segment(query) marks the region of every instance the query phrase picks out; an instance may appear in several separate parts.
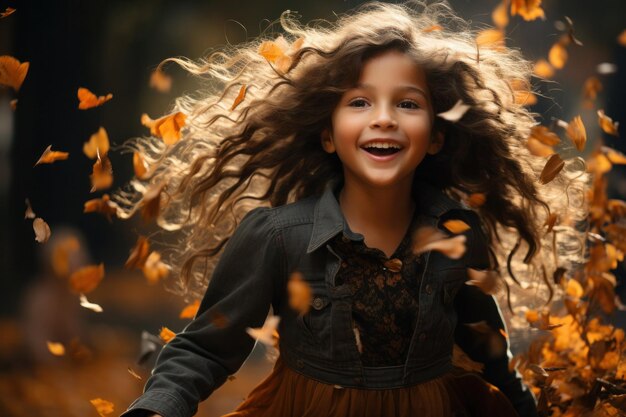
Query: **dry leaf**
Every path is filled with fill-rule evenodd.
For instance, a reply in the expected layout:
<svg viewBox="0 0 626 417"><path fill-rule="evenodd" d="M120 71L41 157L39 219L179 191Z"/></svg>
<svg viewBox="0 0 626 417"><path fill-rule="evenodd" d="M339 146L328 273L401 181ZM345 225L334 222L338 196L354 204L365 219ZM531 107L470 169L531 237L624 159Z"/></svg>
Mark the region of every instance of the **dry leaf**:
<svg viewBox="0 0 626 417"><path fill-rule="evenodd" d="M262 328L247 328L246 331L252 338L259 341L267 346L273 347L277 347L278 337L277 328L280 320L280 316L269 316L266 320Z"/></svg>
<svg viewBox="0 0 626 417"><path fill-rule="evenodd" d="M78 239L74 236L68 236L59 241L55 242L52 253L52 268L55 274L60 277L66 277L70 272L70 256L81 248Z"/></svg>
<svg viewBox="0 0 626 417"><path fill-rule="evenodd" d="M548 157L556 153L552 147L542 143L538 140L532 137L531 137L526 141L526 146L532 155L540 157Z"/></svg>
<svg viewBox="0 0 626 417"><path fill-rule="evenodd" d="M507 9L507 5L505 1L503 1L494 9L491 16L494 23L499 29L504 29L508 25L509 21L508 13Z"/></svg>
<svg viewBox="0 0 626 417"><path fill-rule="evenodd" d="M146 164L143 159L140 153L138 152L134 152L133 155L133 164L134 172L137 178L141 179L145 179L146 174L148 171Z"/></svg>
<svg viewBox="0 0 626 417"><path fill-rule="evenodd" d="M479 32L476 38L476 43L479 47L483 47L496 49L500 49L504 46L505 42L504 43L505 36L503 31L499 29L486 29Z"/></svg>
<svg viewBox="0 0 626 417"><path fill-rule="evenodd" d="M483 193L471 193L466 200L467 205L468 205L473 208L478 208L482 206L486 201L486 195Z"/></svg>
<svg viewBox="0 0 626 417"><path fill-rule="evenodd" d="M471 268L467 268L467 273L470 279L465 283L468 285L475 286L479 288L480 290L486 294L495 294L499 288L499 273L495 270L479 270Z"/></svg>
<svg viewBox="0 0 626 417"><path fill-rule="evenodd" d="M290 45L281 34L275 41L265 41L260 44L258 49L258 53L274 65L278 71L284 73L288 71L292 63L292 57L302 46L304 42L304 38L297 39L293 44Z"/></svg>
<svg viewBox="0 0 626 417"><path fill-rule="evenodd" d="M583 95L586 100L595 100L599 91L601 91L603 87L600 81L597 77L593 76L586 79L583 88Z"/></svg>
<svg viewBox="0 0 626 417"><path fill-rule="evenodd" d="M440 117L451 122L456 122L462 118L465 113L469 110L471 106L463 104L462 100L458 100L452 108L447 111L436 114Z"/></svg>
<svg viewBox="0 0 626 417"><path fill-rule="evenodd" d="M557 123L566 130L566 135L571 139L578 151L582 151L584 148L587 140L586 131L585 127L580 116L575 116L570 123L566 123L560 119Z"/></svg>
<svg viewBox="0 0 626 417"><path fill-rule="evenodd" d="M84 294L80 294L80 305L83 307L93 311L97 313L99 313L103 312L103 310L101 306L97 304L89 302L87 298Z"/></svg>
<svg viewBox="0 0 626 417"><path fill-rule="evenodd" d="M289 306L301 315L308 313L311 304L312 294L310 287L303 278L302 274L298 272L291 273L287 286L289 301Z"/></svg>
<svg viewBox="0 0 626 417"><path fill-rule="evenodd" d="M169 266L161 261L161 256L157 251L153 251L147 258L142 268L143 274L150 284L154 284L168 275L170 270Z"/></svg>
<svg viewBox="0 0 626 417"><path fill-rule="evenodd" d="M29 67L29 62L20 63L20 61L11 56L3 55L5 56L0 56L0 85L5 85L14 89L14 91L18 92L27 74Z"/></svg>
<svg viewBox="0 0 626 417"><path fill-rule="evenodd" d="M567 51L563 45L559 41L552 46L550 50L548 55L548 59L550 63L554 68L558 69L562 69L567 61L568 57Z"/></svg>
<svg viewBox="0 0 626 417"><path fill-rule="evenodd" d="M517 15L521 16L524 20L529 21L534 20L538 18L545 19L545 15L544 11L541 7L542 0L511 0L511 15Z"/></svg>
<svg viewBox="0 0 626 417"><path fill-rule="evenodd" d="M150 248L147 238L143 236L139 236L135 245L131 250L130 256L125 263L124 267L128 269L142 269L145 264L147 258L149 254Z"/></svg>
<svg viewBox="0 0 626 417"><path fill-rule="evenodd" d="M546 184L552 181L559 173L563 168L565 164L557 152L549 158L540 175L540 181L542 184Z"/></svg>
<svg viewBox="0 0 626 417"><path fill-rule="evenodd" d="M104 400L100 398L96 398L89 401L91 402L91 403L95 408L101 417L107 417L105 416L114 412L114 404L111 402Z"/></svg>
<svg viewBox="0 0 626 417"><path fill-rule="evenodd" d="M51 231L49 226L43 219L39 218L35 218L33 222L33 227L35 234L35 240L40 243L46 243L50 237Z"/></svg>
<svg viewBox="0 0 626 417"><path fill-rule="evenodd" d="M200 302L199 300L195 300L192 304L186 306L181 312L179 316L179 318L184 319L193 319L196 315L198 311L200 306Z"/></svg>
<svg viewBox="0 0 626 417"><path fill-rule="evenodd" d="M37 216L36 215L33 210L30 202L28 198L25 199L26 208L25 212L24 219L33 219Z"/></svg>
<svg viewBox="0 0 626 417"><path fill-rule="evenodd" d="M616 150L609 147L603 146L602 145L601 150L606 156L609 161L613 164L623 165L626 164L626 155Z"/></svg>
<svg viewBox="0 0 626 417"><path fill-rule="evenodd" d="M47 345L48 351L52 354L56 356L63 356L65 353L65 348L63 344L62 343L58 343L47 341Z"/></svg>
<svg viewBox="0 0 626 417"><path fill-rule="evenodd" d="M549 128L545 126L538 125L532 127L531 130L530 137L535 139L539 141L543 144L550 146L554 146L560 143L560 139L558 135L549 130Z"/></svg>
<svg viewBox="0 0 626 417"><path fill-rule="evenodd" d="M237 96L234 101L230 109L231 111L233 110L244 100L247 88L247 86L246 85L242 85Z"/></svg>
<svg viewBox="0 0 626 417"><path fill-rule="evenodd" d="M102 194L104 195L100 198L91 199L84 203L84 213L90 213L92 212L99 213L106 217L109 222L112 222L112 216L117 216L119 207L115 202L110 200L109 194Z"/></svg>
<svg viewBox="0 0 626 417"><path fill-rule="evenodd" d="M1 12L0 14L0 18L4 18L12 14L17 10L11 7L7 7L4 12Z"/></svg>
<svg viewBox="0 0 626 417"><path fill-rule="evenodd" d="M102 126L96 133L92 134L88 142L85 142L83 146L83 151L86 156L91 159L96 159L99 152L101 156L102 155L106 155L108 152L110 147L108 135L106 131Z"/></svg>
<svg viewBox="0 0 626 417"><path fill-rule="evenodd" d="M181 130L185 125L186 115L181 112L177 112L154 120L144 113L141 117L141 123L150 129L151 134L163 140L166 145L172 145L179 141L181 137Z"/></svg>
<svg viewBox="0 0 626 417"><path fill-rule="evenodd" d="M144 194L141 204L141 212L142 216L145 221L149 221L155 218L159 215L160 210L160 206L161 194L166 186L165 182L154 185L148 188L148 189Z"/></svg>
<svg viewBox="0 0 626 417"><path fill-rule="evenodd" d="M579 299L583 296L584 292L584 290L581 285L577 280L573 279L568 279L565 290L566 295L575 299Z"/></svg>
<svg viewBox="0 0 626 417"><path fill-rule="evenodd" d="M543 59L541 59L536 62L534 66L533 73L537 76L543 78L551 78L554 74L554 69L549 62Z"/></svg>
<svg viewBox="0 0 626 417"><path fill-rule="evenodd" d="M160 92L164 93L169 92L171 88L172 80L170 76L166 74L158 68L151 73L149 85L153 88Z"/></svg>
<svg viewBox="0 0 626 417"><path fill-rule="evenodd" d="M619 122L615 122L609 117L605 115L604 110L601 109L597 111L598 117L598 122L602 130L606 133L614 136L618 136L618 128Z"/></svg>
<svg viewBox="0 0 626 417"><path fill-rule="evenodd" d="M510 81L511 87L514 93L515 103L521 105L525 106L529 106L533 105L537 103L537 99L536 95L529 90L529 86L527 82L519 79L515 79Z"/></svg>
<svg viewBox="0 0 626 417"><path fill-rule="evenodd" d="M90 176L92 187L90 191L92 193L98 190L106 189L112 186L113 180L113 175L112 166L107 154L102 154L97 151L97 159L93 166L93 170Z"/></svg>
<svg viewBox="0 0 626 417"><path fill-rule="evenodd" d="M84 110L99 106L112 99L113 95L110 93L105 96L97 96L86 88L80 87L82 88L78 88L77 95L79 102L78 109Z"/></svg>
<svg viewBox="0 0 626 417"><path fill-rule="evenodd" d="M49 145L45 150L39 159L34 166L44 163L50 164L56 161L61 160L67 160L69 156L69 152L54 151L50 150L52 145Z"/></svg>
<svg viewBox="0 0 626 417"><path fill-rule="evenodd" d="M81 294L86 294L94 290L100 283L104 277L105 273L104 264L100 263L99 265L92 265L81 268L70 275L69 282L70 288L74 293Z"/></svg>
<svg viewBox="0 0 626 417"><path fill-rule="evenodd" d="M413 237L413 253L416 255L433 250L441 252L446 256L452 259L458 259L462 257L466 249L465 243L466 239L466 235L460 235L450 238L436 228L430 227L422 227L417 230Z"/></svg>
<svg viewBox="0 0 626 417"><path fill-rule="evenodd" d="M438 25L432 25L422 30L423 33L428 33L436 31L441 31L443 30L442 26Z"/></svg>
<svg viewBox="0 0 626 417"><path fill-rule="evenodd" d="M130 375L132 375L135 379L140 380L144 379L138 374L130 367L128 367L128 371Z"/></svg>
<svg viewBox="0 0 626 417"><path fill-rule="evenodd" d="M159 336L163 342L168 343L177 335L175 333L166 327L162 327Z"/></svg>
<svg viewBox="0 0 626 417"><path fill-rule="evenodd" d="M626 46L626 29L619 34L617 40L620 45L625 46Z"/></svg>
<svg viewBox="0 0 626 417"><path fill-rule="evenodd" d="M456 219L452 219L443 223L443 225L446 229L455 234L459 234L464 232L470 229L470 227L468 224L461 220Z"/></svg>
<svg viewBox="0 0 626 417"><path fill-rule="evenodd" d="M353 331L355 336L355 341L357 349L357 350L359 353L363 353L363 346L361 341L360 332L358 328L357 327L353 327Z"/></svg>

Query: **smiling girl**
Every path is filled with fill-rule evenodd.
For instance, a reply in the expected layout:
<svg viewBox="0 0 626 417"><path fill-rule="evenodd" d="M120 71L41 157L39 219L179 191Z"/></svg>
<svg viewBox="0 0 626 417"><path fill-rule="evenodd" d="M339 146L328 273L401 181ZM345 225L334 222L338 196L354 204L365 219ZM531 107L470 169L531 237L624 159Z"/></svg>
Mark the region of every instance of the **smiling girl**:
<svg viewBox="0 0 626 417"><path fill-rule="evenodd" d="M204 293L196 318L163 349L143 394L124 416L188 417L196 413L197 405L239 369L255 343L245 330L262 326L270 308L279 318L280 354L273 371L230 416L536 416L535 401L515 372L508 369L508 349L504 325L494 298L466 284L468 268L496 271L508 238L526 249L524 263L536 262L541 240L540 226L549 212L535 181L538 165L522 144L534 122L530 113L517 103L510 83L529 79L530 65L516 52L505 48L477 50L470 30L443 4L425 6L370 3L326 26L302 26L287 12L280 19L286 35L274 41L261 40L215 53L201 63L173 59L195 74L206 76L214 83L206 98L182 97L176 107L187 116L188 128L180 142L168 148L151 139L135 144L155 166L150 184L166 184L169 200L161 209L160 225L183 228L186 244L172 260L181 277L178 289L190 295ZM452 219L464 221L466 250L461 254L416 250L418 232L427 226L449 236L443 224ZM288 287L295 272L312 293L306 309L291 308ZM455 344L482 366L482 372L462 369L452 357ZM470 108L456 123L438 117L460 100ZM491 336L488 343L467 324L481 323ZM462 196L483 195L486 202L469 206ZM551 208L564 206L562 198L550 202ZM234 98L246 86L243 103ZM151 188L135 182L137 193Z"/></svg>

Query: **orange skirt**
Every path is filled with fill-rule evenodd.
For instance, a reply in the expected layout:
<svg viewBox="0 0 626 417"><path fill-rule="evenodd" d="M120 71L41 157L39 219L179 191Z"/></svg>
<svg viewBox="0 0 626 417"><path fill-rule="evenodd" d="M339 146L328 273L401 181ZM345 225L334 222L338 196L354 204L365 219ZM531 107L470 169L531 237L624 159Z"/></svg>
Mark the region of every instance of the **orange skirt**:
<svg viewBox="0 0 626 417"><path fill-rule="evenodd" d="M402 417L424 416L429 417L466 417L473 416L514 417L518 415L509 401L497 388L483 380L478 374L457 368L441 377L409 387L383 390L370 390L350 388L341 388L313 380L290 369L279 358L269 376L259 384L233 412L222 417Z"/></svg>

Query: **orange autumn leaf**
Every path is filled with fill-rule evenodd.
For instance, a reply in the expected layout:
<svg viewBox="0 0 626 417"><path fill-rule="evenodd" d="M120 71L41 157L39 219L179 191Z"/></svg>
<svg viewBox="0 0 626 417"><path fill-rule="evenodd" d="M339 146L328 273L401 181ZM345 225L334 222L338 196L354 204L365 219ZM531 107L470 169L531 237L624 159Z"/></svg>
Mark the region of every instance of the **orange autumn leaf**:
<svg viewBox="0 0 626 417"><path fill-rule="evenodd" d="M164 182L160 184L153 185L147 189L143 196L141 204L141 215L145 221L149 221L159 216L160 209L161 195L165 187L165 182Z"/></svg>
<svg viewBox="0 0 626 417"><path fill-rule="evenodd" d="M542 0L511 0L511 15L517 15L521 16L524 20L529 21L534 20L538 18L545 19L545 15L544 11L541 7Z"/></svg>
<svg viewBox="0 0 626 417"><path fill-rule="evenodd" d="M546 145L551 146L557 145L560 141L560 137L545 126L538 125L531 128L530 137L535 139Z"/></svg>
<svg viewBox="0 0 626 417"><path fill-rule="evenodd" d="M69 152L56 151L52 151L51 148L52 145L49 145L45 150L39 159L34 166L45 163L50 164L56 161L63 160L67 160L69 156Z"/></svg>
<svg viewBox="0 0 626 417"><path fill-rule="evenodd" d="M464 232L470 229L470 227L468 224L461 220L456 219L452 219L443 223L443 226L451 232L455 234L459 234Z"/></svg>
<svg viewBox="0 0 626 417"><path fill-rule="evenodd" d="M626 155L612 148L604 146L603 147L602 145L601 150L610 162L613 164L623 165L626 164Z"/></svg>
<svg viewBox="0 0 626 417"><path fill-rule="evenodd" d="M247 88L247 86L246 85L242 85L237 96L234 101L230 109L231 111L233 110L244 100Z"/></svg>
<svg viewBox="0 0 626 417"><path fill-rule="evenodd" d="M441 31L443 30L442 26L438 25L432 25L422 30L423 33L428 33L436 31Z"/></svg>
<svg viewBox="0 0 626 417"><path fill-rule="evenodd" d="M302 46L304 42L304 38L299 38L290 45L286 39L282 35L273 41L264 41L259 46L257 52L275 66L278 71L284 73L288 71L292 63L292 57Z"/></svg>
<svg viewBox="0 0 626 417"><path fill-rule="evenodd" d="M437 229L432 227L422 227L417 230L413 237L413 253L416 255L433 250L439 252L452 259L458 259L462 257L466 249L465 243L466 239L466 235L458 235L450 238L445 234Z"/></svg>
<svg viewBox="0 0 626 417"><path fill-rule="evenodd" d="M96 133L92 134L88 142L85 142L83 146L83 151L86 156L91 159L96 159L99 152L102 156L108 153L110 147L108 135L106 131L102 126Z"/></svg>
<svg viewBox="0 0 626 417"><path fill-rule="evenodd" d="M170 270L169 266L161 261L161 255L157 252L153 250L147 258L142 268L143 274L150 284L154 284L168 275Z"/></svg>
<svg viewBox="0 0 626 417"><path fill-rule="evenodd" d="M479 270L471 268L467 268L467 272L469 279L466 283L468 285L475 286L479 288L483 293L488 294L494 294L498 290L499 286L499 273L494 270Z"/></svg>
<svg viewBox="0 0 626 417"><path fill-rule="evenodd" d="M503 31L499 29L486 29L479 32L475 40L477 45L496 49L502 48L504 46L504 42L505 36Z"/></svg>
<svg viewBox="0 0 626 417"><path fill-rule="evenodd" d="M54 342L47 341L47 345L48 351L52 354L56 356L63 356L65 353L65 348L63 344Z"/></svg>
<svg viewBox="0 0 626 417"><path fill-rule="evenodd" d="M552 181L560 172L563 168L565 164L557 152L549 158L544 167L540 175L540 181L542 184L546 184Z"/></svg>
<svg viewBox="0 0 626 417"><path fill-rule="evenodd" d="M554 74L554 69L549 62L543 59L539 59L534 65L533 72L536 76L543 78L551 78Z"/></svg>
<svg viewBox="0 0 626 417"><path fill-rule="evenodd" d="M98 413L101 417L105 417L109 414L113 413L114 411L114 404L111 402L104 400L100 398L94 398L96 399L91 399L90 402L94 407Z"/></svg>
<svg viewBox="0 0 626 417"><path fill-rule="evenodd" d="M92 173L90 176L92 187L90 191L92 193L98 190L106 189L112 186L113 180L113 175L112 166L107 154L101 154L97 151L97 160L94 164Z"/></svg>
<svg viewBox="0 0 626 417"><path fill-rule="evenodd" d="M614 122L610 117L605 115L604 110L601 109L597 111L598 118L598 122L602 130L606 133L614 136L618 136L618 128L619 122Z"/></svg>
<svg viewBox="0 0 626 417"><path fill-rule="evenodd" d="M576 116L568 123L561 120L557 121L558 125L564 128L567 136L571 139L578 151L582 151L584 148L587 140L586 131L585 127L580 116Z"/></svg>
<svg viewBox="0 0 626 417"><path fill-rule="evenodd" d="M33 210L30 202L28 198L25 199L26 208L25 212L24 219L33 219L37 216L36 215Z"/></svg>
<svg viewBox="0 0 626 417"><path fill-rule="evenodd" d="M554 149L550 146L544 144L538 140L532 137L530 137L527 141L526 145L529 150L533 155L541 157L547 157L552 155L555 153Z"/></svg>
<svg viewBox="0 0 626 417"><path fill-rule="evenodd" d="M74 293L81 294L86 294L94 290L100 283L104 277L105 273L104 264L100 263L99 265L92 265L81 268L70 275L69 282L70 288Z"/></svg>
<svg viewBox="0 0 626 417"><path fill-rule="evenodd" d="M563 45L559 42L556 42L551 48L548 55L548 59L550 63L554 68L558 69L562 69L567 61L568 57L567 51Z"/></svg>
<svg viewBox="0 0 626 417"><path fill-rule="evenodd" d="M626 46L626 29L625 29L618 35L617 39L618 43L622 46Z"/></svg>
<svg viewBox="0 0 626 417"><path fill-rule="evenodd" d="M503 1L494 9L491 16L494 23L500 30L504 28L509 24L509 19L507 9L507 5L505 1Z"/></svg>
<svg viewBox="0 0 626 417"><path fill-rule="evenodd" d="M102 194L104 195L100 198L91 199L84 203L84 213L99 213L106 217L109 222L113 221L112 220L112 215L117 217L119 208L118 204L110 200L109 194Z"/></svg>
<svg viewBox="0 0 626 417"><path fill-rule="evenodd" d="M110 93L105 96L97 96L88 89L83 87L79 87L77 92L77 96L79 101L78 109L84 110L99 106L112 99L113 95Z"/></svg>
<svg viewBox="0 0 626 417"><path fill-rule="evenodd" d="M147 238L143 236L139 236L135 245L131 250L129 257L125 263L124 267L128 269L141 269L144 265L149 254L150 248L149 242Z"/></svg>
<svg viewBox="0 0 626 417"><path fill-rule="evenodd" d="M567 282L565 291L568 296L573 298L578 299L582 297L584 293L584 289L578 281L574 279L569 279Z"/></svg>
<svg viewBox="0 0 626 417"><path fill-rule="evenodd" d="M170 76L166 74L159 68L157 68L151 73L149 85L156 90L163 93L169 92L171 88L172 80Z"/></svg>
<svg viewBox="0 0 626 417"><path fill-rule="evenodd" d="M290 277L287 285L289 306L294 310L298 312L299 315L303 315L309 312L312 296L312 292L310 287L303 278L302 274L298 272L293 272Z"/></svg>
<svg viewBox="0 0 626 417"><path fill-rule="evenodd" d="M3 55L5 56L0 56L0 84L5 85L14 89L14 91L18 92L26 77L29 67L29 62L20 63L20 61L11 56Z"/></svg>
<svg viewBox="0 0 626 417"><path fill-rule="evenodd" d="M135 151L133 154L133 164L134 172L137 178L142 179L145 177L148 171L146 164L142 157L140 153Z"/></svg>
<svg viewBox="0 0 626 417"><path fill-rule="evenodd" d="M177 112L154 120L144 113L141 117L141 123L150 129L151 134L163 140L166 145L172 145L179 141L181 137L181 129L185 126L186 116L181 112Z"/></svg>
<svg viewBox="0 0 626 417"><path fill-rule="evenodd" d="M267 318L262 328L247 328L246 331L251 337L267 346L273 347L277 346L278 338L277 328L281 317L273 315Z"/></svg>
<svg viewBox="0 0 626 417"><path fill-rule="evenodd" d="M18 99L11 99L9 103L12 110L15 111L17 107L17 105Z"/></svg>
<svg viewBox="0 0 626 417"><path fill-rule="evenodd" d="M12 14L16 11L16 9L11 7L7 7L4 12L1 12L0 14L0 18L4 18Z"/></svg>
<svg viewBox="0 0 626 417"><path fill-rule="evenodd" d="M159 337L166 343L168 343L177 335L167 327L162 327L160 331Z"/></svg>
<svg viewBox="0 0 626 417"><path fill-rule="evenodd" d="M35 240L40 243L46 243L50 237L51 231L49 226L43 219L39 218L35 218L33 222L33 229L35 233Z"/></svg>
<svg viewBox="0 0 626 417"><path fill-rule="evenodd" d="M453 107L446 111L441 113L438 113L437 116L454 123L461 119L466 112L471 108L471 106L464 104L462 100L458 100Z"/></svg>
<svg viewBox="0 0 626 417"><path fill-rule="evenodd" d="M474 208L478 208L482 206L486 201L486 195L483 193L471 193L466 200L466 202L470 207Z"/></svg>
<svg viewBox="0 0 626 417"><path fill-rule="evenodd" d="M599 79L595 76L591 76L585 80L583 87L583 97L587 100L595 100L599 91L601 91L603 87Z"/></svg>
<svg viewBox="0 0 626 417"><path fill-rule="evenodd" d="M184 307L179 316L179 318L184 319L193 319L196 315L199 309L200 305L200 300L196 300L191 304L190 304L185 307Z"/></svg>
<svg viewBox="0 0 626 417"><path fill-rule="evenodd" d="M75 236L69 236L58 242L57 241L53 247L52 256L52 268L55 274L60 277L66 277L70 272L70 257L80 249L80 244L78 240Z"/></svg>

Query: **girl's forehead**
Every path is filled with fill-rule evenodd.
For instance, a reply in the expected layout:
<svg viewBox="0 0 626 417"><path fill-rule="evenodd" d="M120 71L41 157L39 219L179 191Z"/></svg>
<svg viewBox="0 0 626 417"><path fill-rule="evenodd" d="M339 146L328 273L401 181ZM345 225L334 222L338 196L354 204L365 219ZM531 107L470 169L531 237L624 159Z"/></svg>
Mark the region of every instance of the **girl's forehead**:
<svg viewBox="0 0 626 417"><path fill-rule="evenodd" d="M400 51L390 50L374 56L365 61L360 74L357 85L360 87L371 87L376 86L374 84L383 86L388 85L392 85L409 88L416 85L422 89L427 88L426 74L423 68L419 65L408 55Z"/></svg>

